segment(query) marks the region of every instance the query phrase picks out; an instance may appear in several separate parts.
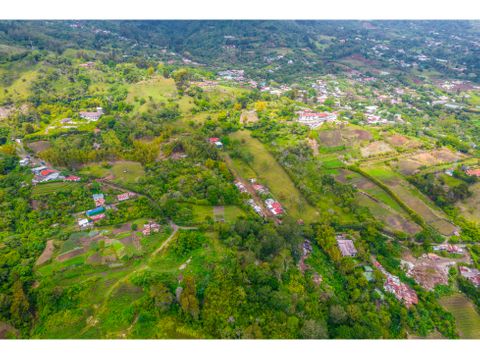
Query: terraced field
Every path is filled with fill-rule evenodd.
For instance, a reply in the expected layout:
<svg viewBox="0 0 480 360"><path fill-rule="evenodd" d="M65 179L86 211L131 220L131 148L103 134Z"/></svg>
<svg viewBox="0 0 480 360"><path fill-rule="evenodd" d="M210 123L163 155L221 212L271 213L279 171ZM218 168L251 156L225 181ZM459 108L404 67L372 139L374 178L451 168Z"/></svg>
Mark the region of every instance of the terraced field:
<svg viewBox="0 0 480 360"><path fill-rule="evenodd" d="M461 338L468 339L480 339L480 316L471 302L464 294L457 294L440 299L441 305L445 307L455 318L460 335Z"/></svg>
<svg viewBox="0 0 480 360"><path fill-rule="evenodd" d="M442 234L447 236L451 235L456 231L456 227L448 221L445 214L433 204L430 200L411 185L398 174L385 165L374 165L376 166L367 167L363 169L365 172L381 181L409 207L423 218L425 222L433 227Z"/></svg>
<svg viewBox="0 0 480 360"><path fill-rule="evenodd" d="M338 181L351 184L359 190L358 199L361 205L368 207L373 216L378 220L382 221L388 229L395 231L400 231L409 234L415 234L421 230L420 226L411 220L403 208L387 193L377 185L368 179L357 173L347 170L341 169L336 177Z"/></svg>

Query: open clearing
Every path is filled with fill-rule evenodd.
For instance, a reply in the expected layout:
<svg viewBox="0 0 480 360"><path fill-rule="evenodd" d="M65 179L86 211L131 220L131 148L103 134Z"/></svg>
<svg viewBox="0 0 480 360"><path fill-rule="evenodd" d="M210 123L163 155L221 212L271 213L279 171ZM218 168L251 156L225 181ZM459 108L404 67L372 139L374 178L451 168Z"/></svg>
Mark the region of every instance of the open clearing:
<svg viewBox="0 0 480 360"><path fill-rule="evenodd" d="M306 201L283 168L278 164L276 160L259 140L253 138L248 131L238 131L230 136L234 139L240 140L248 149L254 157L250 167L251 171L245 172L243 167L235 168L244 179L252 178L252 173L255 173L259 183L265 184L271 191L274 197L282 203L290 215L298 219L302 219L307 222L315 220L319 213Z"/></svg>
<svg viewBox="0 0 480 360"><path fill-rule="evenodd" d="M471 301L463 294L456 294L451 296L445 297L440 299L440 303L454 316L461 338L468 339L480 339L480 316Z"/></svg>

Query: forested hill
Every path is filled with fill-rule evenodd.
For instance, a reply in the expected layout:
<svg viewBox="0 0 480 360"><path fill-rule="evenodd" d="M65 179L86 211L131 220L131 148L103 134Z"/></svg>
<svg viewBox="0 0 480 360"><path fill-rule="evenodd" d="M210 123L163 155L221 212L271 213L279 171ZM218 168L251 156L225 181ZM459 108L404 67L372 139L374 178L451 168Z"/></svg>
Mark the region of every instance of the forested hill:
<svg viewBox="0 0 480 360"><path fill-rule="evenodd" d="M466 21L371 21L226 21L9 21L0 22L0 58L4 60L34 50L48 50L61 53L69 48L97 50L116 57L115 61L132 56L144 58L158 58L162 60L191 62L206 66L223 68L240 67L255 76L267 72L270 78L278 80L293 79L297 76L306 76L316 73L333 72L338 66L338 62L356 59L347 65L361 70L362 65L374 63L379 68L405 71L418 66L422 69L432 69L449 76L478 81L480 68L478 38L480 26L478 22Z"/></svg>

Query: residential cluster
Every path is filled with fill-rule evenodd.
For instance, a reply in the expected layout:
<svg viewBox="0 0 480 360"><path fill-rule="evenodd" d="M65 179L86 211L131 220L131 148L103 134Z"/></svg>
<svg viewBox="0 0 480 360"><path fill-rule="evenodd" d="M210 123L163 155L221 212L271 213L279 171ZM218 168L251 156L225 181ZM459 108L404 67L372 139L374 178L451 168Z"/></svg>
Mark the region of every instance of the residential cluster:
<svg viewBox="0 0 480 360"><path fill-rule="evenodd" d="M379 262L375 260L374 266L382 272L386 276L386 280L384 284L384 289L389 292L394 294L397 299L404 302L407 307L418 303L418 297L415 291L405 284L401 282L399 278L387 272Z"/></svg>

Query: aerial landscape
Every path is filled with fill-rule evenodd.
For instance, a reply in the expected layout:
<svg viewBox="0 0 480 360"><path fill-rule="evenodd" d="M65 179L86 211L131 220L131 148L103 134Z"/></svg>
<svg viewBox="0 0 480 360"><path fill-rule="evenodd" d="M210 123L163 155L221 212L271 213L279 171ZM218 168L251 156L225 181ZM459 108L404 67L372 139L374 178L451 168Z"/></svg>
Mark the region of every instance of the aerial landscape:
<svg viewBox="0 0 480 360"><path fill-rule="evenodd" d="M480 21L358 20L254 20L160 20L156 21L98 20L0 20L0 339L480 339Z"/></svg>

